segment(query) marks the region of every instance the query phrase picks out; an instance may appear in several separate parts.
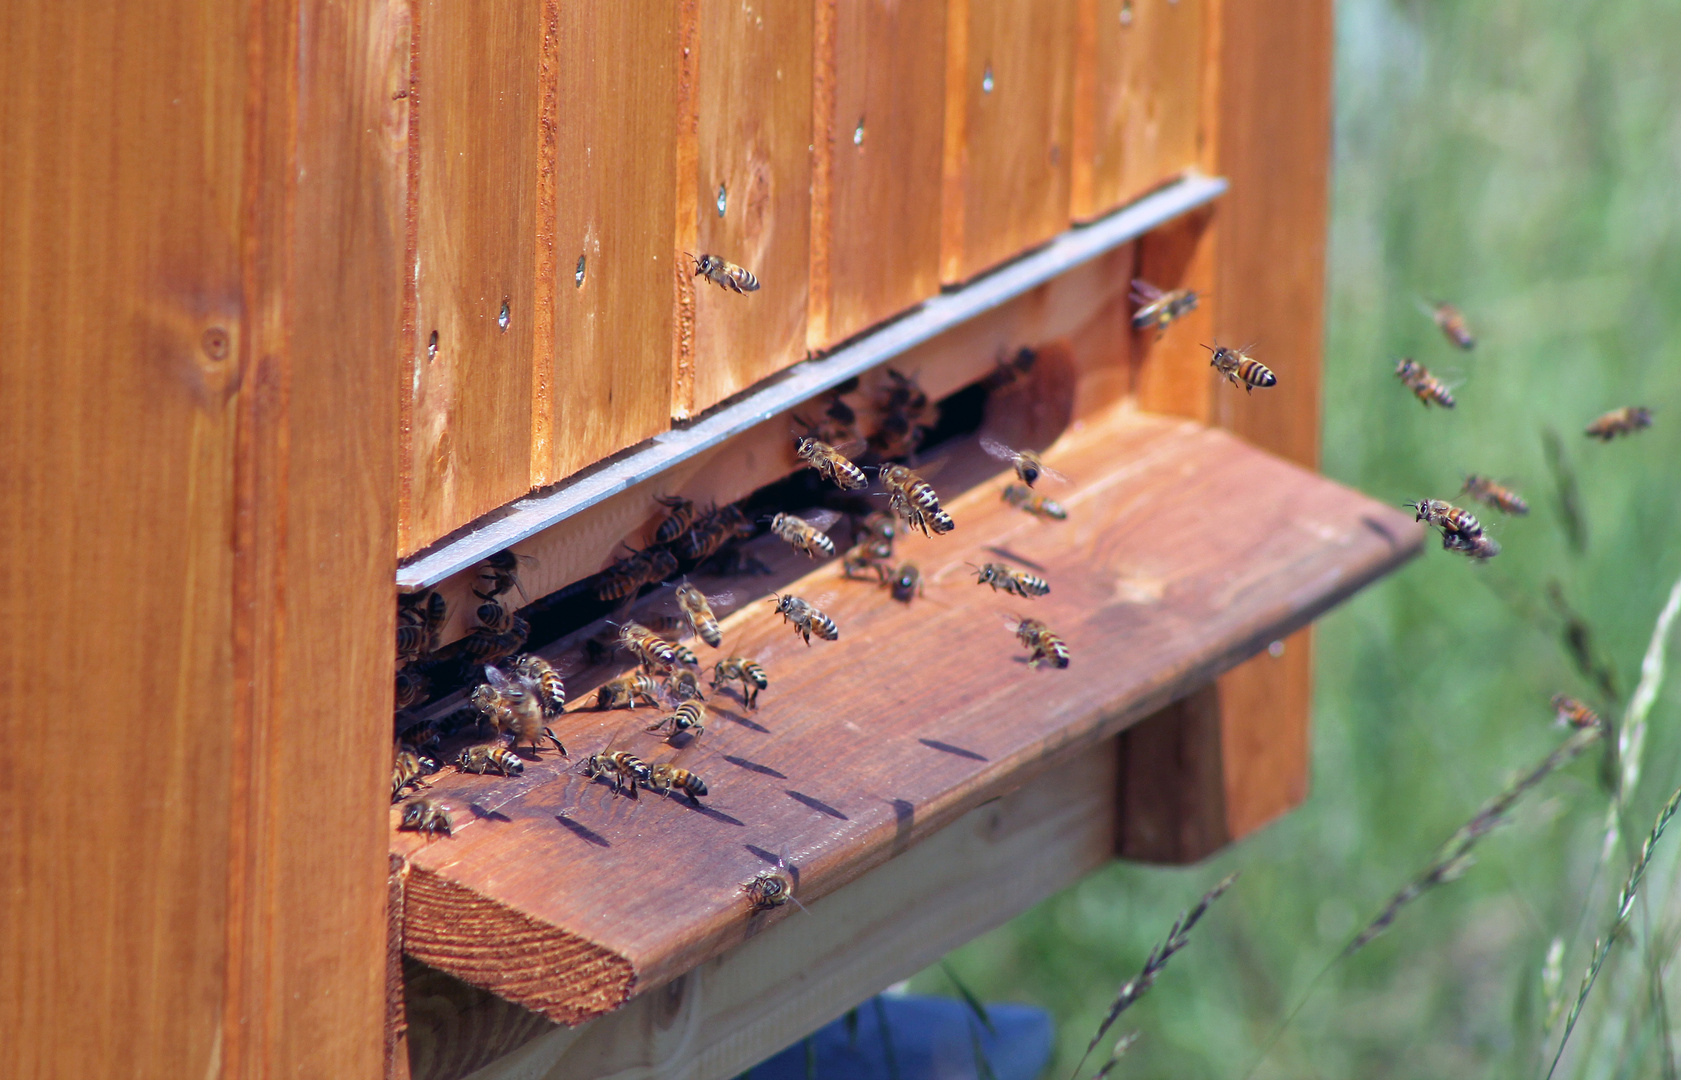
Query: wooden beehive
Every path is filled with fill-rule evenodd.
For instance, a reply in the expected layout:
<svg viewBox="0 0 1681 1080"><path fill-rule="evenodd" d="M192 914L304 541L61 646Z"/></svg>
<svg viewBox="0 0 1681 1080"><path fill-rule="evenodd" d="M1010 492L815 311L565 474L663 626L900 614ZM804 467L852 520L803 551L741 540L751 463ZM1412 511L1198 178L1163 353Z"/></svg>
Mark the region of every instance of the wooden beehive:
<svg viewBox="0 0 1681 1080"><path fill-rule="evenodd" d="M0 330L10 678L1 681L7 773L0 1036L23 1075L459 1075L525 1043L525 1068L588 1075L665 1062L674 1023L713 1033L682 1048L684 1076L726 1076L1112 856L1193 860L1269 821L1305 796L1311 617L1418 550L1412 523L1315 476L1329 121L1328 0L577 1L291 0L243 6L167 0L95 17L63 4L20 9L0 50ZM730 616L728 631L779 665L762 714L713 732L734 764L710 814L618 801L550 757L516 779L444 778L439 791L484 812L431 846L392 832L387 804L396 588L436 587L465 612L477 556L514 544L536 596L592 575L651 520L659 493L732 501L791 472L788 418L848 363L872 379L890 361L939 397L979 382L1022 346L1042 359L1020 396L989 405L980 430L1041 447L1073 480L1071 525L1041 528L995 502L997 464L956 443L942 486L962 521L950 544L919 547L939 603L905 609L857 591L836 601L848 636L828 653L795 645L764 611ZM1042 608L1081 648L1070 674L1020 671L1000 629L970 654L952 646L999 605L945 572L998 546L1027 554L1065 584ZM800 848L800 886L826 920L744 916L738 880L780 836ZM1129 328L1132 277L1200 290L1202 306L1163 335ZM1258 342L1280 385L1251 397L1214 381L1202 344ZM747 264L764 288L743 298L694 279L686 252ZM573 720L567 739L582 754L606 740L606 721ZM661 859L690 867L682 892L637 870ZM67 767L46 735L86 712ZM833 668L880 673L892 707L859 680L834 681ZM823 589L803 568L773 580Z"/></svg>

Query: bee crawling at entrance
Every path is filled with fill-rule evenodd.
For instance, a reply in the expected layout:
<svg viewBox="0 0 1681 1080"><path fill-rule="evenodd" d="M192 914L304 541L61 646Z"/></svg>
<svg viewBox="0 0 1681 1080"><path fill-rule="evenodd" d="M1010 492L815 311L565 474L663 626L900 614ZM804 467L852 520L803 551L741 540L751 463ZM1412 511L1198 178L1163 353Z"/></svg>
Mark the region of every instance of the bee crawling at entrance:
<svg viewBox="0 0 1681 1080"><path fill-rule="evenodd" d="M437 762L407 743L400 743L394 757L392 777L392 803L398 802L409 789L421 787L422 777L438 770Z"/></svg>
<svg viewBox="0 0 1681 1080"><path fill-rule="evenodd" d="M702 701L697 698L685 701L677 709L646 729L651 732L669 728L669 735L673 738L687 732L692 738L696 738L705 732L706 707Z"/></svg>
<svg viewBox="0 0 1681 1080"><path fill-rule="evenodd" d="M624 708L634 709L639 701L646 705L658 706L658 685L653 677L643 672L633 671L619 676L602 685L596 690L595 709L602 710Z"/></svg>
<svg viewBox="0 0 1681 1080"><path fill-rule="evenodd" d="M1014 627L1016 638L1033 652L1028 662L1028 667L1037 667L1042 661L1060 669L1068 668L1070 661L1070 651L1061 637L1053 633L1041 620L1021 618Z"/></svg>
<svg viewBox="0 0 1681 1080"><path fill-rule="evenodd" d="M758 279L749 271L716 255L706 254L696 256L691 253L685 253L695 260L694 276L704 276L713 283L726 290L741 294L758 290L760 286Z"/></svg>
<svg viewBox="0 0 1681 1080"><path fill-rule="evenodd" d="M592 779L603 776L611 780L615 792L637 798L637 784L647 784L651 778L651 769L641 758L626 750L616 748L620 740L616 736L602 752L588 756L583 765L583 772Z"/></svg>
<svg viewBox="0 0 1681 1080"><path fill-rule="evenodd" d="M509 776L524 772L524 762L507 748L498 744L470 746L461 751L455 763L458 770L482 775L494 771L503 776Z"/></svg>
<svg viewBox="0 0 1681 1080"><path fill-rule="evenodd" d="M399 829L419 832L430 838L441 832L447 836L452 836L452 822L449 815L450 807L432 798L418 797L402 804Z"/></svg>
<svg viewBox="0 0 1681 1080"><path fill-rule="evenodd" d="M542 739L548 739L563 756L566 751L560 740L544 722L546 716L539 686L530 679L517 675L511 677L495 667L487 665L484 670L487 682L474 689L469 701L491 724L498 732L510 736L516 746L524 740L536 748Z"/></svg>
<svg viewBox="0 0 1681 1080"><path fill-rule="evenodd" d="M794 875L784 855L779 857L774 868L762 870L742 886L750 903L750 913L756 913L772 909L792 902L803 910L807 910L794 895Z"/></svg>
<svg viewBox="0 0 1681 1080"><path fill-rule="evenodd" d="M651 790L659 791L663 795L669 795L674 789L687 795L693 805L700 805L700 798L709 794L708 787L700 777L686 768L665 761L656 763L649 767L649 775L645 785Z"/></svg>

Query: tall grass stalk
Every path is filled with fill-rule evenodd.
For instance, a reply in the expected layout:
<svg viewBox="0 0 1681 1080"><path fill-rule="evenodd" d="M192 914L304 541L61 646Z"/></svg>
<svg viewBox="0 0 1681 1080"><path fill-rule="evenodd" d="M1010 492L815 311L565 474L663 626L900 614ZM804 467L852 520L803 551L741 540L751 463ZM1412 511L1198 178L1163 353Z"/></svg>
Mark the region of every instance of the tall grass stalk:
<svg viewBox="0 0 1681 1080"><path fill-rule="evenodd" d="M1547 1074L1548 1080L1554 1075L1588 997L1609 955L1612 945L1626 928L1634 901L1656 845L1681 803L1681 788L1677 788L1659 814L1651 832L1648 836L1618 898L1615 916L1606 936L1596 943L1594 954L1565 1023L1565 1028Z"/></svg>
<svg viewBox="0 0 1681 1080"><path fill-rule="evenodd" d="M1621 818L1639 782L1643 762L1648 716L1660 692L1665 674L1665 659L1669 634L1681 607L1681 577L1671 589L1667 602L1658 618L1642 660L1640 680L1629 702L1618 731L1618 760L1622 766L1619 784L1607 813L1606 836L1601 858L1608 859L1619 841Z"/></svg>

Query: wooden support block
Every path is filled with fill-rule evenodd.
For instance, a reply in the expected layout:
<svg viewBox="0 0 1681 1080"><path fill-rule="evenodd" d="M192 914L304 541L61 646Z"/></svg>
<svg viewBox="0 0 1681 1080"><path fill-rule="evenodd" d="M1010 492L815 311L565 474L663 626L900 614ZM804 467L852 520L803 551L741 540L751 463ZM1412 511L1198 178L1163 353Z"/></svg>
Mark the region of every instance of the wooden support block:
<svg viewBox="0 0 1681 1080"><path fill-rule="evenodd" d="M584 1080L636 1071L643 1076L689 1080L728 1080L894 982L909 977L953 948L1000 924L1108 861L1115 845L1115 753L1072 754L1002 797L970 811L937 834L808 907L810 911L772 925L723 956L698 966L660 991L636 998L622 1010L574 1029L554 1028L533 1014L411 961L408 968L414 1044L413 1080L453 1080L492 1060L475 1080Z"/></svg>
<svg viewBox="0 0 1681 1080"><path fill-rule="evenodd" d="M1421 533L1406 516L1200 426L1122 410L1088 418L1049 449L1048 461L1070 477L1067 524L1041 523L998 501L997 463L974 450L954 455L940 474L958 530L945 538L904 540L901 555L923 566L929 595L909 608L885 602L878 586L841 580L835 565L821 566L783 589L819 601L840 625L841 640L803 645L764 603L725 618L726 649L759 659L772 679L756 713L718 693L707 731L684 764L704 776L712 792L700 808L649 795L634 801L580 775L575 763L649 718L575 711L555 727L574 757L543 753L512 779L442 774L430 791L456 809L456 835L429 844L410 834L393 834L392 851L408 861L404 948L413 957L560 1022L579 1023L662 985L780 920L779 913L749 917L740 886L787 846L803 897L825 896L1064 754L1095 745L1278 639L1419 550ZM1069 641L1073 670L1032 670L1003 621L1013 611L1041 617ZM1011 601L976 585L967 564L995 560L1001 552L1053 582L1049 597ZM648 866L683 866L682 904L649 882ZM985 430L1015 438L1023 410L1007 410ZM575 702L610 671L574 680ZM1253 538L1235 562L1226 537Z"/></svg>
<svg viewBox="0 0 1681 1080"><path fill-rule="evenodd" d="M537 482L552 482L666 429L673 411L674 343L679 278L685 275L676 238L680 70L685 5L644 0L545 0L544 113L553 126L552 281L541 298L552 306L549 341L538 340L540 379L535 389L537 421L533 457L547 466Z"/></svg>
<svg viewBox="0 0 1681 1080"><path fill-rule="evenodd" d="M940 284L940 236L947 10L944 3L885 4L847 0L819 0L814 108L815 147L809 349L820 352L937 294Z"/></svg>
<svg viewBox="0 0 1681 1080"><path fill-rule="evenodd" d="M948 0L947 64L941 276L946 283L962 282L1049 239L1069 226L1070 212L1076 12L1075 0Z"/></svg>
<svg viewBox="0 0 1681 1080"><path fill-rule="evenodd" d="M744 296L697 278L693 282L693 323L679 335L693 346L691 386L679 385L675 416L683 418L703 410L805 357L809 295L812 165L813 5L810 0L761 0L750 5L736 0L700 0L694 67L698 117L695 186L694 254L712 253L744 267L759 278L761 290Z"/></svg>
<svg viewBox="0 0 1681 1080"><path fill-rule="evenodd" d="M1090 220L1131 201L1198 164L1208 133L1204 127L1205 48L1212 0L1079 0L1078 64L1073 143L1072 212L1076 220Z"/></svg>
<svg viewBox="0 0 1681 1080"><path fill-rule="evenodd" d="M414 358L404 426L410 439L402 552L408 554L529 490L531 479L533 356L536 304L539 73L542 39L539 6L526 0L418 0L413 88L416 123L414 181L417 249L414 260L417 293L410 351Z"/></svg>

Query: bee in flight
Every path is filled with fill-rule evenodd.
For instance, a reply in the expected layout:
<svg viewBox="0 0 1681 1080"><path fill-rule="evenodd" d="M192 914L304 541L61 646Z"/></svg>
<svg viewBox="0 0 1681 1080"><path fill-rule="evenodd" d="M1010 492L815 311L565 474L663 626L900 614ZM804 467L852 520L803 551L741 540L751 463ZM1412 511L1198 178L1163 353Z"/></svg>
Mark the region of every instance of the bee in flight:
<svg viewBox="0 0 1681 1080"><path fill-rule="evenodd" d="M1023 485L1009 483L1001 493L1003 501L1039 518L1062 521L1067 519L1068 515L1065 507L1061 504Z"/></svg>
<svg viewBox="0 0 1681 1080"><path fill-rule="evenodd" d="M1042 661L1060 669L1068 668L1070 661L1070 652L1065 642L1050 630L1041 620L1021 618L1014 628L1017 639L1033 651L1028 663L1028 667L1037 667Z"/></svg>
<svg viewBox="0 0 1681 1080"><path fill-rule="evenodd" d="M678 497L656 496L655 501L667 509L667 514L655 531L654 544L668 544L673 542L691 527L697 514L697 508L692 501Z"/></svg>
<svg viewBox="0 0 1681 1080"><path fill-rule="evenodd" d="M1475 346L1475 339L1470 330L1462 313L1450 303L1439 302L1427 309L1429 315L1450 342L1462 349L1469 350Z"/></svg>
<svg viewBox="0 0 1681 1080"><path fill-rule="evenodd" d="M721 629L710 604L726 605L734 601L733 593L725 592L709 597L699 589L685 581L677 587L676 598L683 615L698 637L712 647L719 647L721 643Z"/></svg>
<svg viewBox="0 0 1681 1080"><path fill-rule="evenodd" d="M994 458L1009 462L1022 482L1032 488L1042 475L1061 482L1066 482L1066 477L1045 465L1039 455L1031 451L1019 451L988 437L983 437L979 442L984 451Z"/></svg>
<svg viewBox="0 0 1681 1080"><path fill-rule="evenodd" d="M1482 527L1474 515L1442 500L1421 499L1415 502L1402 504L1415 510L1415 521L1423 521L1430 525L1464 536L1472 536L1482 533Z"/></svg>
<svg viewBox="0 0 1681 1080"><path fill-rule="evenodd" d="M549 662L534 654L527 654L520 657L514 662L513 669L515 675L536 688L536 695L544 717L553 719L563 711L566 701L566 692L564 682L558 670Z"/></svg>
<svg viewBox="0 0 1681 1080"><path fill-rule="evenodd" d="M1467 534L1449 530L1443 530L1442 545L1445 550L1458 552L1479 560L1486 560L1494 557L1501 552L1500 545L1481 531L1474 534Z"/></svg>
<svg viewBox="0 0 1681 1080"><path fill-rule="evenodd" d="M595 708L599 710L613 709L623 707L634 709L638 701L651 706L658 706L658 685L652 676L637 670L621 675L599 687L596 692Z"/></svg>
<svg viewBox="0 0 1681 1080"><path fill-rule="evenodd" d="M691 253L684 253L696 261L693 276L705 276L708 280L722 288L741 294L758 290L760 286L758 279L749 271L718 256L707 254L696 256Z"/></svg>
<svg viewBox="0 0 1681 1080"><path fill-rule="evenodd" d="M1211 351L1211 364L1221 376L1235 386L1242 386L1248 394L1255 388L1268 388L1276 385L1276 377L1271 370L1242 351L1225 347L1203 346Z"/></svg>
<svg viewBox="0 0 1681 1080"><path fill-rule="evenodd" d="M634 622L626 622L620 627L617 642L618 646L637 657L639 661L650 668L663 669L673 666L680 661L674 645L642 624Z"/></svg>
<svg viewBox="0 0 1681 1080"><path fill-rule="evenodd" d="M855 490L865 487L869 482L863 471L837 448L812 436L796 436L796 456L810 467L843 490Z"/></svg>
<svg viewBox="0 0 1681 1080"><path fill-rule="evenodd" d="M977 584L990 585L993 590L1028 598L1047 595L1051 588L1044 579L1001 563L989 563L979 567L968 564L977 571Z"/></svg>
<svg viewBox="0 0 1681 1080"><path fill-rule="evenodd" d="M1590 708L1581 702L1560 692L1552 697L1551 704L1559 724L1579 728L1600 727L1603 723L1600 717Z"/></svg>
<svg viewBox="0 0 1681 1080"><path fill-rule="evenodd" d="M774 868L762 870L742 886L750 902L751 912L756 913L785 905L791 901L803 911L805 907L794 896L794 879L792 871L784 855L779 857Z"/></svg>
<svg viewBox="0 0 1681 1080"><path fill-rule="evenodd" d="M448 812L450 807L434 799L417 797L402 805L399 829L420 832L431 838L440 831L447 836L452 835L452 823Z"/></svg>
<svg viewBox="0 0 1681 1080"><path fill-rule="evenodd" d="M1529 510L1527 503L1518 493L1490 479L1473 474L1466 477L1462 493L1510 515L1519 516L1526 515Z"/></svg>
<svg viewBox="0 0 1681 1080"><path fill-rule="evenodd" d="M1620 435L1628 435L1650 426L1651 422L1650 410L1646 408L1629 406L1609 412L1599 417L1587 426L1585 433L1589 436L1608 442Z"/></svg>
<svg viewBox="0 0 1681 1080"><path fill-rule="evenodd" d="M698 737L705 732L706 707L700 699L691 699L682 703L677 709L646 729L651 732L669 728L671 737L687 733L693 738Z"/></svg>
<svg viewBox="0 0 1681 1080"><path fill-rule="evenodd" d="M894 512L904 518L911 527L919 529L926 535L942 535L953 530L956 524L941 506L936 492L927 481L905 466L897 464L881 466L878 476L890 499L890 505Z"/></svg>
<svg viewBox="0 0 1681 1080"><path fill-rule="evenodd" d="M821 510L812 514L811 518L803 518L787 513L778 513L771 519L770 528L772 533L809 558L832 557L836 551L834 543L825 531L839 519L840 514L834 511Z"/></svg>
<svg viewBox="0 0 1681 1080"><path fill-rule="evenodd" d="M838 627L831 618L806 600L790 594L773 594L774 599L768 601L775 605L775 610L793 625L795 632L801 636L809 647L812 634L824 640L834 641L839 639Z"/></svg>
<svg viewBox="0 0 1681 1080"><path fill-rule="evenodd" d="M708 787L700 777L691 771L667 760L651 765L645 785L651 790L659 791L663 795L669 795L672 790L679 790L688 796L692 804L700 806L700 797L708 795Z"/></svg>
<svg viewBox="0 0 1681 1080"><path fill-rule="evenodd" d="M1197 292L1187 289L1162 290L1142 279L1133 279L1130 300L1139 305L1132 318L1133 330L1143 330L1154 326L1158 331L1164 331L1172 322L1195 309L1199 298Z"/></svg>
<svg viewBox="0 0 1681 1080"><path fill-rule="evenodd" d="M756 700L759 692L768 688L768 678L763 668L753 659L742 657L731 657L718 661L714 666L712 686L715 690L722 684L734 681L741 682L743 702L748 708L756 708Z"/></svg>
<svg viewBox="0 0 1681 1080"><path fill-rule="evenodd" d="M459 754L455 764L460 771L482 775L494 771L505 777L523 772L525 762L505 747L497 744L471 746L464 749Z"/></svg>
<svg viewBox="0 0 1681 1080"><path fill-rule="evenodd" d="M1423 366L1405 356L1397 361L1395 374L1415 395L1426 408L1432 403L1451 410L1456 402L1446 384L1434 376Z"/></svg>

